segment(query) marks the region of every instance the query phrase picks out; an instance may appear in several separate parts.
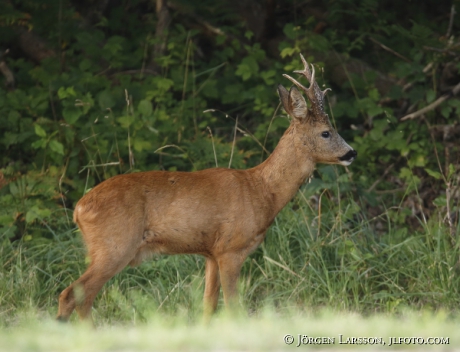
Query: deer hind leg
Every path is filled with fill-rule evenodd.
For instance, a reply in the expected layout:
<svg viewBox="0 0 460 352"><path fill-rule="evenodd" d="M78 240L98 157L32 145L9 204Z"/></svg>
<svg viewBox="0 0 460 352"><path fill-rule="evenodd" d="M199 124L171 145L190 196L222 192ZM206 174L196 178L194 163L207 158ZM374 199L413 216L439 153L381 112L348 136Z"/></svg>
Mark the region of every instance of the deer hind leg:
<svg viewBox="0 0 460 352"><path fill-rule="evenodd" d="M60 295L59 300L59 307L57 317L58 320L67 321L75 308L81 320L87 319L91 319L90 313L93 302L97 294L106 282L125 267L128 261L126 260L122 262L118 261L117 262L99 261L96 258L90 265L81 277L64 290Z"/></svg>
<svg viewBox="0 0 460 352"><path fill-rule="evenodd" d="M59 297L59 305L57 317L57 320L63 321L67 321L74 310L76 309L77 305L81 305L86 299L86 294L85 283L90 279L93 274L94 269L90 266L80 278L74 282L63 291L62 292Z"/></svg>
<svg viewBox="0 0 460 352"><path fill-rule="evenodd" d="M73 289L75 285L79 283L75 282L68 287L60 294L59 299L59 304L58 313L56 319L60 321L67 321L72 313L76 306L76 300Z"/></svg>
<svg viewBox="0 0 460 352"><path fill-rule="evenodd" d="M88 236L88 233L84 233L84 237L85 241L88 245L91 263L81 277L74 282L61 293L59 299L59 307L57 317L58 320L67 321L75 308L81 319L90 318L91 307L97 294L108 280L121 271L131 261L135 258L140 243L142 239L142 235L138 236L137 234L142 233L138 224L137 228L133 225L132 230L123 232L126 228L119 229L119 231L104 231L99 234L91 234L94 236ZM102 239L111 239L106 243ZM108 235L110 232L112 236Z"/></svg>
<svg viewBox="0 0 460 352"><path fill-rule="evenodd" d="M240 274L241 268L246 256L242 255L238 253L226 253L218 258L218 262L221 282L223 291L224 298L224 302L227 310L232 313L238 310L238 279Z"/></svg>
<svg viewBox="0 0 460 352"><path fill-rule="evenodd" d="M76 310L81 320L91 319L91 309L96 296L106 282L116 274L122 270L127 264L126 261L122 263L108 263L105 265L98 264L90 266L80 280L79 284L82 286L81 295L79 300L76 306Z"/></svg>
<svg viewBox="0 0 460 352"><path fill-rule="evenodd" d="M215 311L217 307L220 290L220 285L219 268L215 258L206 257L205 278L204 307L204 316L205 320L209 320L211 316Z"/></svg>

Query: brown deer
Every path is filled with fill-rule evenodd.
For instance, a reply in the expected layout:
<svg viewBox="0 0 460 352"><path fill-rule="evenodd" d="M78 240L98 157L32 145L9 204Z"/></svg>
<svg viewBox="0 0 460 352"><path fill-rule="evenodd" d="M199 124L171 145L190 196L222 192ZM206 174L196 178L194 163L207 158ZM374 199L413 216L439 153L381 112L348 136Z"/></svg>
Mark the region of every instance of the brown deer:
<svg viewBox="0 0 460 352"><path fill-rule="evenodd" d="M340 164L348 167L358 154L334 130L324 109L323 100L327 90L321 91L315 80L315 71L313 65L311 70L301 54L304 70L295 72L304 75L311 84L308 89L288 75L283 75L305 92L312 106L308 108L305 99L296 87L292 87L289 92L279 84L278 91L284 109L292 118L290 125L273 152L262 164L247 170L216 168L193 172L150 171L115 176L96 186L77 203L74 213L74 220L78 225L86 244L91 262L84 274L61 293L59 299L58 320L67 320L75 308L82 319L89 318L92 305L96 295L107 281L128 265L135 266L151 254L200 254L206 258L204 300L204 316L209 316L216 310L221 284L226 308L234 307L237 299L237 282L243 262L263 241L267 230L280 210L293 198L299 188L314 170L316 163Z"/></svg>

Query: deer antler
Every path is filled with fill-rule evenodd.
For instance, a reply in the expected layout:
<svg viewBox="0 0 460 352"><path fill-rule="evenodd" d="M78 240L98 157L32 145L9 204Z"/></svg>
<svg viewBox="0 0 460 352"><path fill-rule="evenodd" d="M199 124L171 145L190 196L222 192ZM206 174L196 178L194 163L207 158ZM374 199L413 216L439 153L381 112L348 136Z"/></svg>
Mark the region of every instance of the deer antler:
<svg viewBox="0 0 460 352"><path fill-rule="evenodd" d="M288 79L305 92L312 105L314 116L319 117L324 114L324 110L323 101L326 94L328 90L332 90L329 88L324 89L322 92L315 80L315 68L311 64L312 70L310 70L309 65L301 53L300 55L301 59L304 65L304 69L294 71L294 73L299 73L306 77L310 83L310 87L307 88L290 76L286 74L282 75Z"/></svg>

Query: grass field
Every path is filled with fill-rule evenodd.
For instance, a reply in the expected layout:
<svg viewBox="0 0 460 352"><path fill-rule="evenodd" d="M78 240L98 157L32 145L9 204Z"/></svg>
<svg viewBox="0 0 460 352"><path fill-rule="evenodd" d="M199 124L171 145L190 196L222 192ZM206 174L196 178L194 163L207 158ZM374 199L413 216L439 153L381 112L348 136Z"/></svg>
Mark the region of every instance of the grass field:
<svg viewBox="0 0 460 352"><path fill-rule="evenodd" d="M422 218L414 228L404 224L405 208L397 205L389 207L379 215L369 219L365 206L347 196L346 183L341 175L331 181L328 190L323 192L315 182L302 189L294 200L282 211L269 231L265 242L245 262L240 280L240 302L244 312L242 317L231 319L219 314L207 326L201 322L202 296L204 285L204 259L198 256L184 256L158 257L135 268L128 268L107 283L97 298L93 310L95 329L78 323L75 314L68 325L53 322L59 293L85 270L85 251L78 232L70 222L65 221L59 230L49 228L48 236L11 242L5 237L1 239L0 256L0 349L7 351L79 351L102 350L118 351L171 350L261 351L296 350L299 334L313 337L335 338L334 344L315 346L325 348L358 348L362 350L405 348L435 350L451 350L460 345L460 317L458 308L460 303L459 246L452 237L440 214L427 220ZM434 344L403 343L390 346L390 337L440 337ZM363 338L370 337L381 338L386 344L339 344L341 333L343 342L349 337ZM288 333L293 336L292 345L286 344L283 339ZM311 348L310 342L297 348ZM457 223L455 238L460 234Z"/></svg>
<svg viewBox="0 0 460 352"><path fill-rule="evenodd" d="M426 312L405 312L397 315L379 314L366 317L356 314L325 311L314 313L294 311L289 314L273 313L273 310L265 310L256 316L232 319L221 316L216 317L209 325L191 321L185 313L176 316L168 315L159 315L150 317L147 323L102 324L95 328L79 324L61 324L53 321L47 316L40 317L35 314L21 315L14 325L0 331L0 350L5 351L282 351L307 350L313 348L333 349L338 350L343 349L363 351L405 349L434 351L460 349L459 318L445 312L430 313Z"/></svg>

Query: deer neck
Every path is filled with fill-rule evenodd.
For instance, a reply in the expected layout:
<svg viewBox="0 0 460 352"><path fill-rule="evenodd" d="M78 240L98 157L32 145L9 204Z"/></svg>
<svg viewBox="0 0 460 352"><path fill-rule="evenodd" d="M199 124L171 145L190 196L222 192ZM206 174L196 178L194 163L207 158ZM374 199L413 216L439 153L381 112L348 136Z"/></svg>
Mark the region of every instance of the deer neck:
<svg viewBox="0 0 460 352"><path fill-rule="evenodd" d="M294 196L300 187L313 172L315 167L315 163L310 156L305 153L304 148L301 148L302 143L299 137L296 133L296 127L293 122L286 131L272 154L261 164L254 169L258 174L262 181L267 194L274 203L272 207L274 212L273 217L275 217L281 210Z"/></svg>

